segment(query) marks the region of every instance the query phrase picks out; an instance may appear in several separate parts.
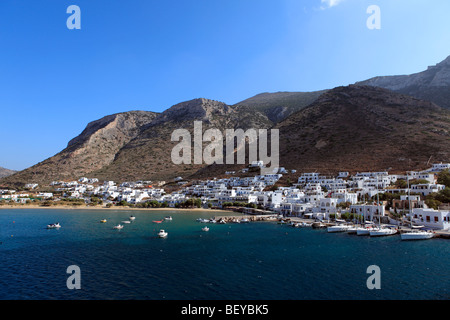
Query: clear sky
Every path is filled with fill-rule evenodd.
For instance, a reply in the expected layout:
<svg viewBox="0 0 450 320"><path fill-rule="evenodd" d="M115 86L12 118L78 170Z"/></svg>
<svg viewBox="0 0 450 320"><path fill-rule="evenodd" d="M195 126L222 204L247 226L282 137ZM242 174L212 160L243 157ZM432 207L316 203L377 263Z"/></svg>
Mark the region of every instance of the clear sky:
<svg viewBox="0 0 450 320"><path fill-rule="evenodd" d="M113 113L135 110L162 111L179 102L202 97L233 104L262 92L291 91L311 91L345 85L379 75L407 74L421 71L450 56L450 0L203 0L130 0L126 1L84 0L0 0L0 166L17 170L26 168L59 152L92 121ZM66 25L68 6L75 4L81 8L81 30L69 30ZM366 11L370 5L378 5L381 11L381 30L367 29L366 22L370 15Z"/></svg>

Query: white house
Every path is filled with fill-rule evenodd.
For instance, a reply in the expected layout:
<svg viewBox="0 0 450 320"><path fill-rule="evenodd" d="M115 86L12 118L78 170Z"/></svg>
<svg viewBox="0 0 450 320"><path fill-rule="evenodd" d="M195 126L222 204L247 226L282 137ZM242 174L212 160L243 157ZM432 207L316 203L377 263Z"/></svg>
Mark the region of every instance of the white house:
<svg viewBox="0 0 450 320"><path fill-rule="evenodd" d="M371 221L378 221L379 215L384 216L385 214L385 209L384 205L380 204L379 206L375 204L364 204L362 205L351 205L350 208L350 213L353 213L358 215L362 215L364 216L364 220Z"/></svg>
<svg viewBox="0 0 450 320"><path fill-rule="evenodd" d="M450 226L450 211L446 210L436 210L428 208L414 208L412 211L412 220L417 223L433 229L438 229L449 230Z"/></svg>
<svg viewBox="0 0 450 320"><path fill-rule="evenodd" d="M438 192L444 189L445 189L445 185L437 184L418 184L410 186L411 192L422 194L423 196L427 196L429 194L434 192Z"/></svg>
<svg viewBox="0 0 450 320"><path fill-rule="evenodd" d="M450 163L441 163L443 162L437 164L433 164L431 169L428 169L432 172L438 172L442 171L446 169L449 169L450 171Z"/></svg>

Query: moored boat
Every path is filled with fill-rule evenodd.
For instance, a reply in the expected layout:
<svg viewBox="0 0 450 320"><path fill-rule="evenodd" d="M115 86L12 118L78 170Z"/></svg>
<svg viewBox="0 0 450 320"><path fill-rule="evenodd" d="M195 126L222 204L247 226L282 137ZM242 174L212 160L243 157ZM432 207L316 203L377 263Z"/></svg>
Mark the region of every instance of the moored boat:
<svg viewBox="0 0 450 320"><path fill-rule="evenodd" d="M59 223L55 223L47 225L47 229L57 229L61 227Z"/></svg>
<svg viewBox="0 0 450 320"><path fill-rule="evenodd" d="M164 238L167 237L168 234L165 230L161 229L158 234L159 239L160 238Z"/></svg>
<svg viewBox="0 0 450 320"><path fill-rule="evenodd" d="M348 230L351 227L348 225L339 224L337 225L327 227L327 232L332 233L340 232L344 232Z"/></svg>
<svg viewBox="0 0 450 320"><path fill-rule="evenodd" d="M123 225L119 224L115 226L114 225L113 229L118 229L119 230L123 228Z"/></svg>
<svg viewBox="0 0 450 320"><path fill-rule="evenodd" d="M420 230L412 230L414 231L404 232L406 233L401 233L401 240L423 240L430 239L434 237L434 233L430 231Z"/></svg>
<svg viewBox="0 0 450 320"><path fill-rule="evenodd" d="M369 234L371 237L376 236L387 236L396 234L399 231L395 228L381 227L375 227L377 228L372 228L369 233Z"/></svg>

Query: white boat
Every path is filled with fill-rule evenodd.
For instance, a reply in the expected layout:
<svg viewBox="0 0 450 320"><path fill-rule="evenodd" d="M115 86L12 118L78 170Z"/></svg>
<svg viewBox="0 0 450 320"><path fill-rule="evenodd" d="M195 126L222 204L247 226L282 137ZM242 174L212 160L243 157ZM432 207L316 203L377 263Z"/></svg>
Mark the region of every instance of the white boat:
<svg viewBox="0 0 450 320"><path fill-rule="evenodd" d="M378 226L377 226L373 228L369 231L369 235L372 237L383 236L387 236L396 234L398 232L397 228L382 227L381 224L381 215L380 210L378 210L379 222ZM379 209L379 193L377 192L377 206ZM377 177L377 191L378 191L378 175Z"/></svg>
<svg viewBox="0 0 450 320"><path fill-rule="evenodd" d="M337 224L339 225L331 226L327 227L327 232L332 233L340 232L344 232L348 230L351 226L342 224Z"/></svg>
<svg viewBox="0 0 450 320"><path fill-rule="evenodd" d="M411 230L413 231L402 233L401 236L401 240L423 240L430 239L434 237L434 233L429 231L419 230Z"/></svg>
<svg viewBox="0 0 450 320"><path fill-rule="evenodd" d="M209 231L209 228L206 226L202 228L202 231L206 231L205 232Z"/></svg>
<svg viewBox="0 0 450 320"><path fill-rule="evenodd" d="M59 223L53 223L55 224L51 224L47 225L47 229L56 229L61 227Z"/></svg>
<svg viewBox="0 0 450 320"><path fill-rule="evenodd" d="M248 223L251 221L247 218L243 218L239 221L242 223Z"/></svg>
<svg viewBox="0 0 450 320"><path fill-rule="evenodd" d="M163 238L167 237L168 233L166 232L164 231L166 230L161 229L158 234L158 237Z"/></svg>
<svg viewBox="0 0 450 320"><path fill-rule="evenodd" d="M167 216L169 217L165 217L164 219L170 221L172 221L173 220L171 216Z"/></svg>
<svg viewBox="0 0 450 320"><path fill-rule="evenodd" d="M119 224L118 225L113 227L113 229L119 229L119 230L123 228L123 225Z"/></svg>
<svg viewBox="0 0 450 320"><path fill-rule="evenodd" d="M135 217L134 216L130 216L129 219L131 221L135 220Z"/></svg>
<svg viewBox="0 0 450 320"><path fill-rule="evenodd" d="M356 230L356 234L359 236L363 236L368 235L366 236L370 235L370 230L371 230L374 228L371 226L367 227L358 227Z"/></svg>
<svg viewBox="0 0 450 320"><path fill-rule="evenodd" d="M347 233L350 234L356 234L357 232L358 227L356 225L352 225L354 226L350 226L347 230Z"/></svg>
<svg viewBox="0 0 450 320"><path fill-rule="evenodd" d="M395 228L381 227L375 227L377 228L372 228L369 233L369 234L371 237L376 236L387 236L396 234L399 231Z"/></svg>
<svg viewBox="0 0 450 320"><path fill-rule="evenodd" d="M226 224L226 221L224 219L220 219L218 223L221 224Z"/></svg>
<svg viewBox="0 0 450 320"><path fill-rule="evenodd" d="M126 224L130 224L132 222L130 221L122 221L122 223Z"/></svg>
<svg viewBox="0 0 450 320"><path fill-rule="evenodd" d="M202 223L206 223L211 222L207 219L198 218L197 221L198 222Z"/></svg>

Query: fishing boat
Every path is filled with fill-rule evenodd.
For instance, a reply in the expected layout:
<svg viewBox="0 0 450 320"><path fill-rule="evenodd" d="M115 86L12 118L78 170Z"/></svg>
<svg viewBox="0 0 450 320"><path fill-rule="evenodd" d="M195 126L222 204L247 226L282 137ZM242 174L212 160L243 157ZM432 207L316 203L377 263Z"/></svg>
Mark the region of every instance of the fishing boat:
<svg viewBox="0 0 450 320"><path fill-rule="evenodd" d="M47 225L47 229L56 229L61 227L59 223L52 223L54 224L49 224Z"/></svg>
<svg viewBox="0 0 450 320"><path fill-rule="evenodd" d="M119 224L118 225L113 227L113 229L118 229L119 230L123 228L123 225Z"/></svg>
<svg viewBox="0 0 450 320"><path fill-rule="evenodd" d="M174 219L170 216L166 216L168 217L163 218L168 221L172 221Z"/></svg>
<svg viewBox="0 0 450 320"><path fill-rule="evenodd" d="M164 219L159 221L157 220L151 222L155 223L158 223L159 224L163 222L164 220Z"/></svg>
<svg viewBox="0 0 450 320"><path fill-rule="evenodd" d="M135 217L134 216L130 216L129 219L131 221L135 220Z"/></svg>
<svg viewBox="0 0 450 320"><path fill-rule="evenodd" d="M209 228L206 226L202 228L202 231L206 231L205 232L209 231Z"/></svg>
<svg viewBox="0 0 450 320"><path fill-rule="evenodd" d="M108 221L105 219L100 220L101 223L106 223Z"/></svg>
<svg viewBox="0 0 450 320"><path fill-rule="evenodd" d="M164 238L167 237L168 234L165 230L161 229L158 234L159 239L160 238Z"/></svg>

